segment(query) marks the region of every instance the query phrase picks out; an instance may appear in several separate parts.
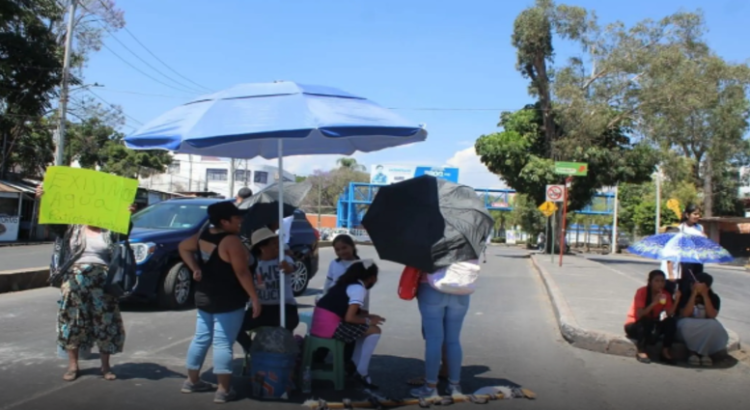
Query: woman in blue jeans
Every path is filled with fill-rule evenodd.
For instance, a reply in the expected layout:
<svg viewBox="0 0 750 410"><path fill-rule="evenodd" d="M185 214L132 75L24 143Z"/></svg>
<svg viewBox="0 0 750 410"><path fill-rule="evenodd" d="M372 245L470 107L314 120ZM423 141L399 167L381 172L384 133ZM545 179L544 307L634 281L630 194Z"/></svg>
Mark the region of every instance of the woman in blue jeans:
<svg viewBox="0 0 750 410"><path fill-rule="evenodd" d="M434 289L427 281L427 277L423 274L417 295L419 309L421 314L426 346L425 353L425 384L421 387L413 389L410 394L415 397L430 398L439 396L437 386L443 347L445 350L448 369L448 395L461 395L460 379L462 363L462 349L460 341L461 329L470 304L470 296L447 294Z"/></svg>
<svg viewBox="0 0 750 410"><path fill-rule="evenodd" d="M231 202L221 202L208 207L209 220L212 227L182 242L178 249L184 262L192 271L196 284L195 299L197 310L196 332L187 354L188 379L184 383L181 390L184 394L217 390L214 396L214 403L223 403L236 399L236 393L231 388L233 347L243 322L248 296L252 299L254 317L260 316L261 308L249 268L249 253L238 235L242 220L239 209ZM218 387L200 380L200 371L210 346L213 346L213 371L218 380Z"/></svg>

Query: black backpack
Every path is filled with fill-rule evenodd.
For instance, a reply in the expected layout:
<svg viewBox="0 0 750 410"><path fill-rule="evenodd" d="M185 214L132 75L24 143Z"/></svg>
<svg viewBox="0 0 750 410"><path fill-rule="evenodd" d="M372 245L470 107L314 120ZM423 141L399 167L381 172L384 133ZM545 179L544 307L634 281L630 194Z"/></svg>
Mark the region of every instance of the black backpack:
<svg viewBox="0 0 750 410"><path fill-rule="evenodd" d="M104 291L108 294L118 298L124 298L129 296L138 284L138 278L136 272L136 263L134 253L127 238L126 240L115 245L109 267L106 280L104 286Z"/></svg>

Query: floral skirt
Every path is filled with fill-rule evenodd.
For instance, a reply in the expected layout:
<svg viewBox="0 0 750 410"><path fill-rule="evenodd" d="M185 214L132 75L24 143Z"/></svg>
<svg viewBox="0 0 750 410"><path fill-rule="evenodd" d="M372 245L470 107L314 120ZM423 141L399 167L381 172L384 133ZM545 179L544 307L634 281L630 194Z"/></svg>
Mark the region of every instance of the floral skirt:
<svg viewBox="0 0 750 410"><path fill-rule="evenodd" d="M107 267L102 265L75 265L66 276L61 286L62 298L58 314L57 327L57 341L59 346L66 350L73 350L79 348L90 348L96 344L100 353L113 354L122 352L125 338L125 331L119 307L118 299L104 292L104 286L107 275Z"/></svg>

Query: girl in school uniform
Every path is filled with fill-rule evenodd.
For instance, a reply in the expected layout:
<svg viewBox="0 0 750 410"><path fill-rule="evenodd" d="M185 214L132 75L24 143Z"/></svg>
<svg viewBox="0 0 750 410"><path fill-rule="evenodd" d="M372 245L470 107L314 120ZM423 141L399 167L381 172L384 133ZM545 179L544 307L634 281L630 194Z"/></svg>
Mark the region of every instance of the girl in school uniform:
<svg viewBox="0 0 750 410"><path fill-rule="evenodd" d="M345 343L354 343L353 361L356 369L353 375L354 379L366 388L377 389L369 376L369 364L381 335L380 325L385 322L384 318L362 310L368 290L377 283L378 267L369 259L356 261L347 270L318 302L314 311L310 335L317 337L337 339Z"/></svg>

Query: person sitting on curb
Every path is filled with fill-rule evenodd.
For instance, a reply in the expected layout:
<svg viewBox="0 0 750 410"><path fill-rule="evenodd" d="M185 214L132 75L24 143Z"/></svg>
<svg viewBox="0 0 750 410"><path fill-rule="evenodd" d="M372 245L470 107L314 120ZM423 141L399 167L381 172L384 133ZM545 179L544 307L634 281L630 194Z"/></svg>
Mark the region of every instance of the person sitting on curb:
<svg viewBox="0 0 750 410"><path fill-rule="evenodd" d="M725 350L729 339L727 331L717 319L719 312L721 301L719 297L711 288L713 277L705 272L696 276L697 282L692 284L692 291L680 306L680 317L677 323L677 337L684 342L691 353L689 363L694 366L702 365L708 367L714 365L710 356Z"/></svg>
<svg viewBox="0 0 750 410"><path fill-rule="evenodd" d="M654 270L649 273L647 286L642 287L637 290L624 327L626 335L631 339L635 339L638 351L636 357L639 362L649 364L650 360L646 352L647 346L656 344L659 337L663 335L663 346L661 356L662 361L669 364L674 364L670 351L676 335L676 324L674 316L678 303L673 303L672 296L665 289L666 276L661 270ZM674 295L677 302L681 297L678 288Z"/></svg>

